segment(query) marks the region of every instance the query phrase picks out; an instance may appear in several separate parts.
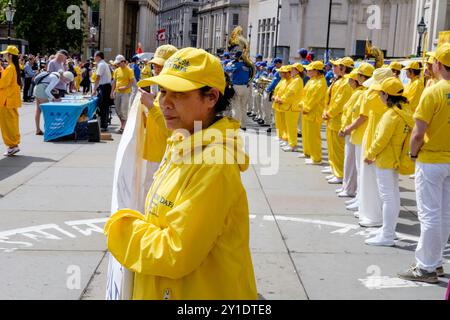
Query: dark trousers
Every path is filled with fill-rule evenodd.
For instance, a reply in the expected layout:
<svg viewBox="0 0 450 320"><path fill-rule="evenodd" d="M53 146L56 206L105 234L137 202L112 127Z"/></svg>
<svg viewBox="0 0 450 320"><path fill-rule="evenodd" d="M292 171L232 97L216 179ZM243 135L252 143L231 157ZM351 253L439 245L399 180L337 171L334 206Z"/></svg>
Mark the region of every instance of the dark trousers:
<svg viewBox="0 0 450 320"><path fill-rule="evenodd" d="M99 109L100 107L101 128L103 129L107 129L109 124L110 108L113 103L110 97L112 88L111 84L104 84L106 85L101 85L98 87Z"/></svg>
<svg viewBox="0 0 450 320"><path fill-rule="evenodd" d="M23 100L26 101L30 100L31 95L30 94L31 82L32 84L32 78L25 78L24 81L23 96Z"/></svg>

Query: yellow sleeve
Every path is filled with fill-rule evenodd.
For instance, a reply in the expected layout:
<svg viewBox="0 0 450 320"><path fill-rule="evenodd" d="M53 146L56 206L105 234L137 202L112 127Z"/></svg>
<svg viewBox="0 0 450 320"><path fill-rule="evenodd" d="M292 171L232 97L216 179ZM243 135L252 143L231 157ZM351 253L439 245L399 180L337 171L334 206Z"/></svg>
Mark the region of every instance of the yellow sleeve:
<svg viewBox="0 0 450 320"><path fill-rule="evenodd" d="M3 89L11 86L12 82L14 81L13 77L15 72L13 72L12 68L9 66L1 72L0 85L0 89Z"/></svg>
<svg viewBox="0 0 450 320"><path fill-rule="evenodd" d="M359 92L355 92L351 97L349 101L345 104L343 109L344 111L342 115L341 122L342 123L341 130L342 131L344 130L346 126L350 124L351 120L352 111L354 107L354 106L357 102L359 100L360 94Z"/></svg>
<svg viewBox="0 0 450 320"><path fill-rule="evenodd" d="M344 83L339 89L340 89L337 95L336 94L336 99L334 103L332 108L329 108L327 112L331 118L335 118L336 117L343 112L343 107L345 104L350 98L352 94L352 89L348 83Z"/></svg>
<svg viewBox="0 0 450 320"><path fill-rule="evenodd" d="M304 103L303 102L304 110L303 108L304 111L309 113L310 112L314 109L321 104L320 102L327 98L323 95L327 95L327 92L325 88L321 85L319 81L316 81L313 86L309 86L308 91L308 97L305 96Z"/></svg>
<svg viewBox="0 0 450 320"><path fill-rule="evenodd" d="M383 116L378 125L375 134L375 138L371 145L367 154L367 158L370 160L375 160L376 156L382 152L389 144L390 142L396 127L396 124L393 117L391 112L386 112Z"/></svg>
<svg viewBox="0 0 450 320"><path fill-rule="evenodd" d="M302 94L303 88L303 81L300 77L300 82L298 78L294 80L295 82L288 86L281 95L280 99L282 100L282 104L293 105L294 103L298 103L300 101L298 101Z"/></svg>
<svg viewBox="0 0 450 320"><path fill-rule="evenodd" d="M420 120L421 120L428 124L430 123L434 115L435 111L435 107L437 104L434 98L434 96L432 92L433 87L430 87L425 90L422 96L418 106L414 114L414 118Z"/></svg>
<svg viewBox="0 0 450 320"><path fill-rule="evenodd" d="M158 226L147 221L137 213L130 210L122 210L117 213L106 223L105 230L108 248L112 255L125 267L130 270L138 273L175 279L181 278L191 273L199 267L213 247L215 242L222 232L228 214L237 197L244 194L236 194L236 174L230 174L230 170L224 169L229 165L204 165L194 175L172 210L165 215L165 227Z"/></svg>
<svg viewBox="0 0 450 320"><path fill-rule="evenodd" d="M129 80L131 80L135 79L134 72L133 70L129 68Z"/></svg>

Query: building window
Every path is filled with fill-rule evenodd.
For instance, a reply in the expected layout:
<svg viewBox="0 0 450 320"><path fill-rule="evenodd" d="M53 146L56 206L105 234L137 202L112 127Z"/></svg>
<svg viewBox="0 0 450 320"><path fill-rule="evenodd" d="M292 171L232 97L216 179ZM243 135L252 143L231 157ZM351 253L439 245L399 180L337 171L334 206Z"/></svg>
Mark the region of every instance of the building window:
<svg viewBox="0 0 450 320"><path fill-rule="evenodd" d="M233 14L232 18L233 20L233 26L238 26L239 24L239 14Z"/></svg>

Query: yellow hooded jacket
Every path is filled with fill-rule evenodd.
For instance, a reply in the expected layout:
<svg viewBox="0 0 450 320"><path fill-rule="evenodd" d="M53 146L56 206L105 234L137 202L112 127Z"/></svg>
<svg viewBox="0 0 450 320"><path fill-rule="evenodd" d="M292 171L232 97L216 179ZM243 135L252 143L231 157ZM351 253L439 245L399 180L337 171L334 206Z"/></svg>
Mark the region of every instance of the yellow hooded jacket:
<svg viewBox="0 0 450 320"><path fill-rule="evenodd" d="M327 125L329 129L335 131L339 131L341 128L341 120L344 106L352 96L353 90L349 84L347 78L343 77L338 79L331 90L331 93L328 107L327 112L330 118Z"/></svg>
<svg viewBox="0 0 450 320"><path fill-rule="evenodd" d="M105 226L108 248L114 257L125 267L135 273L133 299L173 299L177 300L236 299L258 299L249 245L249 212L246 192L242 184L240 172L248 169L249 163L248 156L244 153L241 140L237 137L240 124L235 119L223 118L207 129L185 138L180 134L173 134L169 141L169 149L161 166L155 176L155 180L147 196L145 216L138 212L129 209L121 210L112 216ZM215 159L222 161L224 156L227 160L226 164L218 164ZM182 163L189 159L192 163Z"/></svg>
<svg viewBox="0 0 450 320"><path fill-rule="evenodd" d="M318 76L310 79L307 83L304 89L303 99L300 103L302 108L304 112L307 112L307 114L303 114L303 118L307 121L322 123L322 115L324 111L327 97L327 91L328 87L324 76Z"/></svg>
<svg viewBox="0 0 450 320"><path fill-rule="evenodd" d="M367 159L367 153L371 145L374 138L376 129L380 120L383 115L388 109L381 99L378 91L373 90L369 89L367 95L362 104L360 114L361 114L369 118L365 123L367 123L367 126L365 130L363 141L365 140L363 155Z"/></svg>
<svg viewBox="0 0 450 320"><path fill-rule="evenodd" d="M21 107L22 103L21 104L20 87L17 81L17 75L16 70L14 65L10 64L7 68L1 71L0 84L0 107L17 108Z"/></svg>
<svg viewBox="0 0 450 320"><path fill-rule="evenodd" d="M298 74L296 77L291 79L291 80L284 91L279 94L280 98L283 102L279 105L280 111L285 111L300 112L301 108L299 107L299 103L302 98L303 94L304 85L303 80Z"/></svg>
<svg viewBox="0 0 450 320"><path fill-rule="evenodd" d="M289 79L282 78L281 80L276 87L274 91L273 100L275 100L275 98L281 98L284 92L285 92L289 85L292 80L292 79L287 80ZM272 108L276 111L282 112L287 111L284 109L289 109L290 106L289 106L285 104L281 104L281 105L275 102L274 102Z"/></svg>
<svg viewBox="0 0 450 320"><path fill-rule="evenodd" d="M408 134L414 126L413 114L411 113L407 104L402 104L402 109L395 107L389 109L382 117L376 129L375 137L368 151L367 156L368 160L376 160L377 167L384 169L398 169L400 164L400 157L403 145Z"/></svg>
<svg viewBox="0 0 450 320"><path fill-rule="evenodd" d="M150 162L160 163L162 160L167 147L167 141L171 134L170 130L167 128L164 117L161 111L159 103L160 93L158 93L154 102L154 106L149 110L146 121L146 129L143 156L144 159Z"/></svg>
<svg viewBox="0 0 450 320"><path fill-rule="evenodd" d="M408 100L410 109L411 109L412 113L414 113L417 108L419 104L420 99L425 88L424 84L421 77L414 77L416 78L412 79L410 83L409 83L405 86L404 95Z"/></svg>
<svg viewBox="0 0 450 320"><path fill-rule="evenodd" d="M365 87L363 86L358 86L353 92L352 96L344 106L341 121L341 128L340 130L342 131L348 126L352 123L352 113L354 108L360 97L364 92Z"/></svg>

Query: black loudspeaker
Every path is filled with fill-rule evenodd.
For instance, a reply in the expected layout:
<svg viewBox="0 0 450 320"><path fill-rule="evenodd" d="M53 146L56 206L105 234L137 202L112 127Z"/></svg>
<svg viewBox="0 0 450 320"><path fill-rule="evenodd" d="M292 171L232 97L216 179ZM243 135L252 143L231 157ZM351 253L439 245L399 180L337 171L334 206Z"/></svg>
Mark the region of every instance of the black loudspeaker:
<svg viewBox="0 0 450 320"><path fill-rule="evenodd" d="M367 40L356 40L356 45L355 56L358 58L363 58L365 57L366 41Z"/></svg>
<svg viewBox="0 0 450 320"><path fill-rule="evenodd" d="M100 142L101 140L100 120L98 117L97 119L95 119L88 121L88 141L91 142Z"/></svg>

